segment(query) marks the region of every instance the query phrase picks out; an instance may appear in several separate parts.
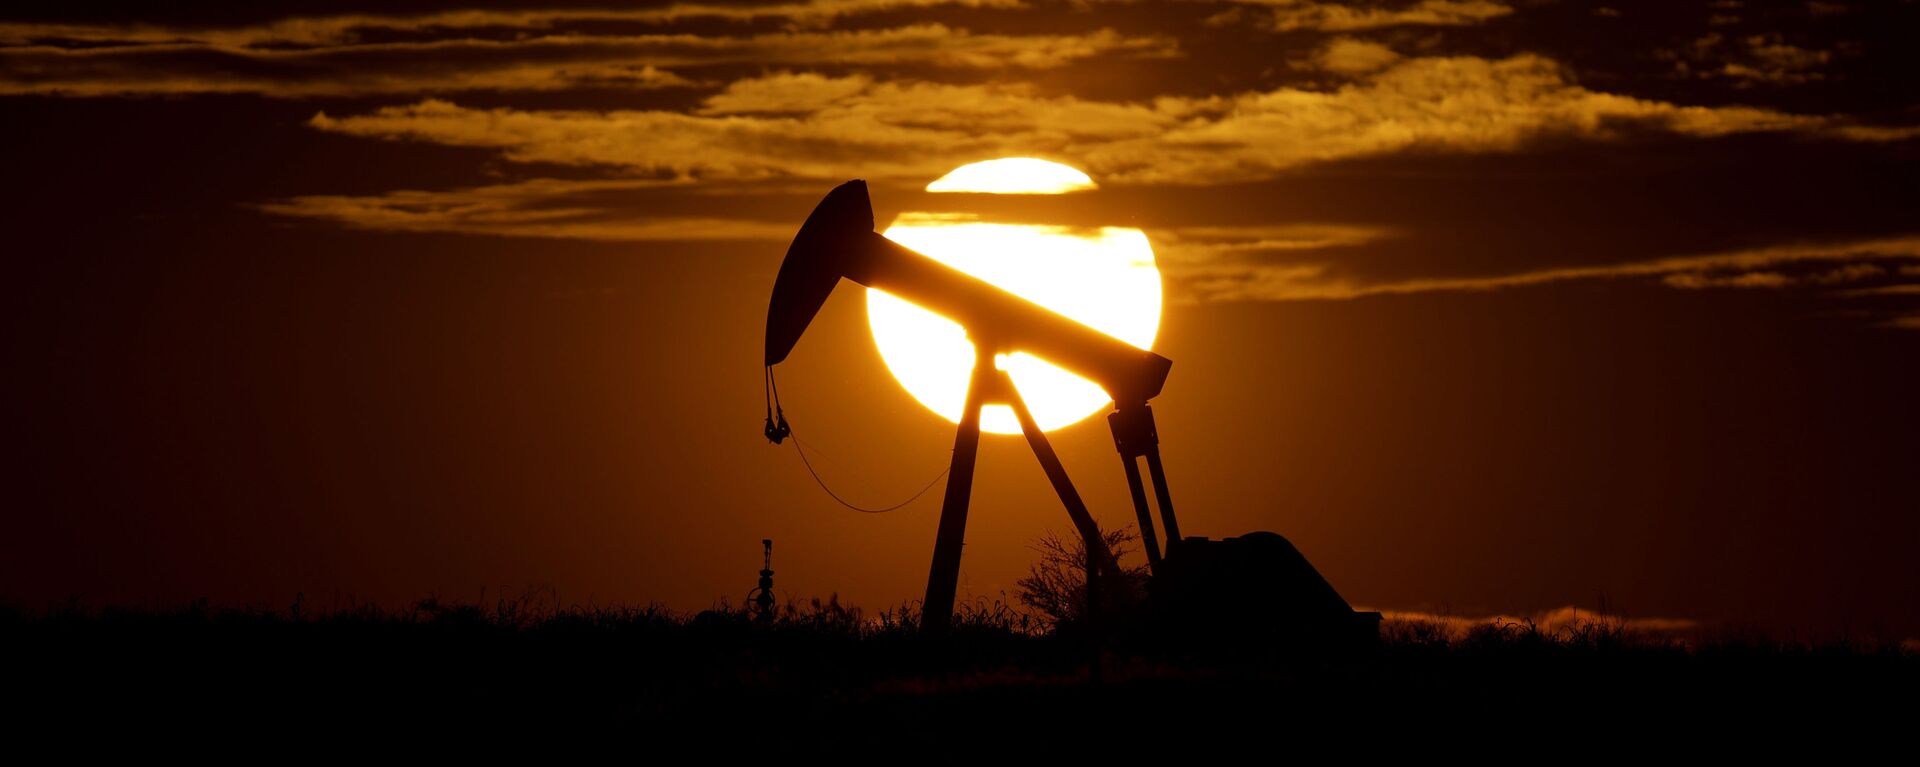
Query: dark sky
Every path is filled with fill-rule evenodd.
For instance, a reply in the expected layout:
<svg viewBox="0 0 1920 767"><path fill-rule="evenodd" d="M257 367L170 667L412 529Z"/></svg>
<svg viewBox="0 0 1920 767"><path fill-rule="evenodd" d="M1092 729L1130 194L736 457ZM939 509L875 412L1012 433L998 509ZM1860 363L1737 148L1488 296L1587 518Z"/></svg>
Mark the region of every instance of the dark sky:
<svg viewBox="0 0 1920 767"><path fill-rule="evenodd" d="M1169 302L1155 349L1176 363L1155 408L1184 532L1219 537L1266 529L1286 534L1355 605L1459 615L1528 614L1571 605L1644 617L1754 624L1778 633L1920 635L1920 221L1920 59L1916 2L1294 2L850 2L578 8L347 3L106 5L10 4L0 20L0 167L5 169L0 395L11 449L0 487L0 599L19 604L290 603L460 598L551 585L562 601L703 607L751 588L762 536L776 539L780 591L886 607L922 594L939 494L885 516L852 514L820 493L791 450L760 439L759 363L766 301L787 240L825 190L850 177L870 180L879 217L940 204L920 189L956 165L1003 156L1043 156L1087 170L1101 188L1059 199L999 201L1002 214L1058 223L1126 221L1153 238ZM838 292L780 373L785 404L836 489L871 505L906 497L945 467L953 428L900 390L874 350L857 290ZM1069 526L1023 442L990 436L983 446L962 596L1010 593L1041 533ZM1053 435L1069 470L1104 525L1132 519L1109 433L1095 418Z"/></svg>

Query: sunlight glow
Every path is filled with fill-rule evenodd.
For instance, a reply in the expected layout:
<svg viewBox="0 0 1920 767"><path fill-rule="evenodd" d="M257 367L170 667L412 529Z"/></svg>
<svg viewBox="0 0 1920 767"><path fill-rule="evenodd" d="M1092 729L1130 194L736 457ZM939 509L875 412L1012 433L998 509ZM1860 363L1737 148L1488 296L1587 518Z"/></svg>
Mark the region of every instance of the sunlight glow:
<svg viewBox="0 0 1920 767"><path fill-rule="evenodd" d="M1157 335L1162 302L1160 277L1149 242L1140 229L1121 227L1081 227L996 223L966 214L901 213L882 234L908 247L1141 348L1149 348ZM875 341L890 371L916 400L953 422L959 421L974 360L974 352L961 325L881 291L868 290L869 321ZM1106 408L1111 401L1100 386L1031 355L1021 353L996 357L997 367L1007 370L1043 431L1064 427ZM968 170L967 192L989 187L1008 193L1058 193L1058 180L1070 175L1084 180L1083 188L1093 188L1092 180L1073 168L1043 161L1018 158L968 165L945 176L928 190ZM995 405L982 409L981 428L989 433L1017 434L1021 431L1009 406ZM1036 172L1031 163L1044 163L1054 168Z"/></svg>
<svg viewBox="0 0 1920 767"><path fill-rule="evenodd" d="M1094 189L1098 187L1087 174L1069 166L1035 158L1004 158L962 165L926 186L927 192L963 192L1009 194L1055 194Z"/></svg>

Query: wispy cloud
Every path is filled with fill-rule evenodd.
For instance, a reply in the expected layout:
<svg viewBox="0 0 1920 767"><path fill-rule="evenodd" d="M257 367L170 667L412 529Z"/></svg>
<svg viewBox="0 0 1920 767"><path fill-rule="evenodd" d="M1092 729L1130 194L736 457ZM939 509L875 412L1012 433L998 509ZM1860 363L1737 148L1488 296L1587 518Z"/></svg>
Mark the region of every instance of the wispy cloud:
<svg viewBox="0 0 1920 767"><path fill-rule="evenodd" d="M1320 68L1339 74L1356 75L1377 71L1399 60L1400 55L1387 46L1379 43L1340 36L1329 42L1316 56L1314 61Z"/></svg>
<svg viewBox="0 0 1920 767"><path fill-rule="evenodd" d="M257 24L213 26L209 25L99 24L0 22L0 45L79 45L83 46L196 45L219 50L272 49L331 47L361 43L373 38L410 37L443 38L454 34L547 32L586 25L627 24L657 25L696 19L718 19L734 21L781 20L811 25L844 17L905 9L926 9L944 6L968 8L1015 8L1023 5L1022 0L813 0L809 2L756 5L701 3L677 3L653 8L462 10L410 15L388 14L350 14L286 18Z"/></svg>
<svg viewBox="0 0 1920 767"><path fill-rule="evenodd" d="M1686 106L1592 91L1571 82L1557 64L1536 55L1497 60L1461 57L1408 59L1331 91L1290 88L1213 97L1165 97L1143 102L1115 102L1046 95L1023 84L950 84L784 73L736 81L691 111L544 111L470 108L439 99L347 116L316 115L313 127L363 137L492 148L517 161L612 166L632 171L706 178L807 177L932 179L958 162L1008 155L1052 156L1071 161L1106 181L1202 184L1265 178L1304 164L1409 151L1510 152L1546 136L1608 141L1634 129L1700 137L1787 130L1842 140L1892 140L1900 136L1852 133L1842 121L1755 108Z"/></svg>
<svg viewBox="0 0 1920 767"><path fill-rule="evenodd" d="M1481 0L1421 0L1374 6L1357 6L1353 4L1302 0L1252 0L1252 4L1271 6L1264 21L1278 32L1305 29L1338 32L1346 32L1404 26L1461 26L1477 24L1514 13L1509 4Z"/></svg>
<svg viewBox="0 0 1920 767"><path fill-rule="evenodd" d="M372 138L420 141L495 149L514 161L609 166L641 173L656 173L711 180L792 176L815 178L936 178L960 162L1012 154L1033 154L1039 147L1143 137L1175 119L1149 106L1041 98L1022 85L869 84L858 78L830 81L803 76L776 75L770 88L752 80L736 83L691 114L673 111L533 111L510 109L473 109L438 99L351 116L316 115L310 124L317 129ZM812 93L832 101L808 104L798 99ZM775 106L797 114L756 114ZM781 92L786 83L806 89Z"/></svg>
<svg viewBox="0 0 1920 767"><path fill-rule="evenodd" d="M1497 275L1373 281L1341 275L1337 261L1268 263L1247 259L1177 263L1163 270L1180 288L1186 301L1269 301L1344 300L1371 296L1499 290L1585 280L1654 279L1670 287L1685 289L1730 288L1779 288L1794 285L1826 286L1888 274L1881 262L1920 261L1920 236L1828 243L1800 244L1601 265L1545 268ZM1782 273L1789 267L1806 274L1797 277Z"/></svg>
<svg viewBox="0 0 1920 767"><path fill-rule="evenodd" d="M684 34L598 35L571 33L500 39L471 37L282 47L252 40L241 44L215 39L168 39L157 35L152 42L72 46L38 44L0 48L0 94L99 96L248 93L281 98L440 93L480 90L538 91L585 87L673 87L693 84L675 70L741 64L789 66L923 66L965 69L1046 69L1101 55L1170 56L1178 45L1165 37L1128 37L1107 29L1074 35L977 34L935 23L892 28L830 31L785 31L742 36Z"/></svg>
<svg viewBox="0 0 1920 767"><path fill-rule="evenodd" d="M1254 226L1195 226L1152 229L1150 233L1171 302L1179 303L1341 301L1367 297L1508 290L1579 281L1640 279L1679 290L1829 288L1920 276L1920 236L1831 243L1798 244L1604 265L1537 269L1487 276L1367 280L1342 269L1342 250L1388 242L1401 235L1389 229L1357 225L1302 223ZM307 195L258 205L266 213L373 231L631 242L728 240L785 242L793 235L793 223L739 217L691 215L635 216L633 194L671 187L683 193L716 191L681 179L568 180L535 179L523 182L448 190L402 190L373 195ZM1831 291L1833 298L1895 300L1862 314L1878 326L1900 330L1920 330L1920 314L1905 304L1920 293L1920 285L1896 283Z"/></svg>
<svg viewBox="0 0 1920 767"><path fill-rule="evenodd" d="M764 193L771 191L765 183L713 187L675 179L627 179L593 180L538 178L518 182L445 190L400 190L372 195L306 195L260 204L256 208L275 215L332 222L358 229L404 232L439 232L496 236L607 240L689 240L720 239L789 240L795 231L793 221L771 222L735 217L637 217L625 212L637 204L637 195L659 190L724 197L748 188ZM1392 234L1386 229L1337 224L1282 224L1244 227L1197 226L1153 229L1149 231L1160 267L1175 269L1240 254L1282 251L1318 251L1373 242ZM816 183L801 188L773 191L809 194L820 191Z"/></svg>
<svg viewBox="0 0 1920 767"><path fill-rule="evenodd" d="M610 48L591 53L576 50L563 62L533 62L507 57L462 55L505 45L472 41L460 45L416 46L408 50L388 46L382 56L401 55L380 66L366 66L353 60L371 52L278 52L206 56L178 55L182 50L141 50L121 53L43 49L0 50L0 95L49 95L79 97L214 94L250 94L289 99L488 91L549 91L588 87L614 87L631 90L689 87L698 84L653 63L665 57L620 53ZM523 53L546 44L539 41L519 44Z"/></svg>
<svg viewBox="0 0 1920 767"><path fill-rule="evenodd" d="M1895 284L1869 288L1865 288L1846 291L1840 294L1847 297L1914 296L1920 296L1920 284Z"/></svg>
<svg viewBox="0 0 1920 767"><path fill-rule="evenodd" d="M1313 162L1383 154L1412 149L1464 152L1513 151L1538 138L1554 136L1600 141L1616 138L1630 128L1702 137L1765 131L1824 131L1827 119L1748 107L1697 107L1593 91L1574 83L1557 63L1539 56L1524 55L1498 60L1464 57L1409 58L1358 82L1328 92L1288 88L1231 98L1229 110L1206 119L1185 120L1150 143L1095 148L1088 154L1112 176L1169 181L1260 175Z"/></svg>
<svg viewBox="0 0 1920 767"><path fill-rule="evenodd" d="M1738 87L1799 85L1826 79L1824 69L1836 60L1836 51L1810 48L1788 43L1780 33L1731 38L1720 33L1710 33L1689 41L1686 45L1655 52L1657 57L1673 62L1673 74L1678 77L1732 80Z"/></svg>
<svg viewBox="0 0 1920 767"><path fill-rule="evenodd" d="M1358 225L1301 223L1257 226L1197 226L1149 230L1171 300L1181 303L1350 300L1364 297L1505 290L1577 281L1641 279L1682 290L1830 288L1920 274L1920 255L1920 236L1831 243L1798 244L1603 265L1537 269L1487 276L1370 280L1353 276L1342 269L1341 250L1387 242L1401 235L1389 229ZM523 182L438 191L403 190L374 195L307 195L259 205L267 213L377 231L613 241L789 240L794 232L792 222L717 216L633 216L631 194L671 187L687 193L704 189L689 182L664 179L577 180L535 179ZM1897 283L1832 292L1839 299L1920 297L1920 285ZM1920 315L1899 309L1877 313L1886 328L1920 329Z"/></svg>
<svg viewBox="0 0 1920 767"><path fill-rule="evenodd" d="M1439 627L1447 639L1458 640L1474 630L1492 626L1531 626L1544 634L1561 635L1593 628L1622 630L1628 633L1657 638L1678 639L1687 638L1704 628L1700 622L1692 619L1661 617L1631 617L1588 610L1570 606L1517 615L1499 614L1468 616L1440 613L1378 609L1387 623L1427 624Z"/></svg>
<svg viewBox="0 0 1920 767"><path fill-rule="evenodd" d="M1156 228L1148 232L1153 239L1157 262L1163 265L1201 265L1244 254L1292 251L1317 251L1366 244L1393 236L1394 232L1386 228L1338 224L1303 223L1253 226L1199 226Z"/></svg>
<svg viewBox="0 0 1920 767"><path fill-rule="evenodd" d="M592 181L536 179L517 183L438 191L402 190L367 196L322 195L302 196L257 206L263 211L276 215L332 222L352 228L379 231L615 241L722 240L786 240L792 238L794 225L737 218L694 216L633 216L606 201L606 195L672 186L674 182L647 180Z"/></svg>

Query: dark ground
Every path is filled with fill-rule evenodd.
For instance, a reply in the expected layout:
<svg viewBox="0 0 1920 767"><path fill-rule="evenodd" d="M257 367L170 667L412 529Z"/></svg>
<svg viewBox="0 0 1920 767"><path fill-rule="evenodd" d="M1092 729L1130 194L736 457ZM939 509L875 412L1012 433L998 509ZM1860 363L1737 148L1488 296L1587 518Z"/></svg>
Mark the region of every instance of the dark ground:
<svg viewBox="0 0 1920 767"><path fill-rule="evenodd" d="M808 754L837 762L980 763L1094 759L1126 763L1217 754L1258 762L1412 754L1473 761L1608 755L1725 757L1733 754L1835 756L1892 748L1882 759L1905 762L1919 721L1920 655L1894 646L1784 643L1728 634L1685 642L1634 635L1603 623L1552 634L1521 625L1486 625L1456 637L1431 624L1389 623L1378 647L1340 652L1281 651L1266 643L1105 639L1099 680L1090 677L1091 644L1069 632L1039 633L1002 605L971 604L952 637L936 641L917 636L910 612L865 616L831 602L789 605L773 625L755 625L733 611L681 616L655 609L606 608L535 611L504 601L489 608L424 601L411 610L346 609L326 613L191 608L160 612L68 608L0 613L0 645L7 659L0 715L16 740L107 746L221 748L268 742L300 751L400 741L461 750L527 742L618 748L627 762L672 753L707 754L715 761L777 764Z"/></svg>

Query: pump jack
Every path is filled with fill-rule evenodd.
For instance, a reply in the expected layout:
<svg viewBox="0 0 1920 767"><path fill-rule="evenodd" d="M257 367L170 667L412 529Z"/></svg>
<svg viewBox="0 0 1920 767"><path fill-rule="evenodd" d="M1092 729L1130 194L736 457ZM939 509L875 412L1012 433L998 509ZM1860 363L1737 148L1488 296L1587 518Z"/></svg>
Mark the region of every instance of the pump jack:
<svg viewBox="0 0 1920 767"><path fill-rule="evenodd" d="M1198 601L1180 595L1200 591L1219 599L1227 581L1279 576L1285 581L1262 592L1298 615L1378 621L1378 614L1356 614L1283 537L1267 532L1219 542L1181 538L1158 447L1158 437L1149 400L1161 393L1172 361L1131 345L876 234L866 182L854 179L835 188L821 201L793 239L777 276L768 314L764 364L769 368L784 361L841 278L890 293L957 322L965 329L976 355L965 405L958 426L923 608L923 630L944 633L951 625L983 405L1010 405L1026 438L1086 546L1090 604L1097 582L1120 571L1096 524L1049 443L1006 373L995 366L996 355L1022 351L1044 359L1099 384L1115 403L1107 419L1123 464L1152 577L1177 587L1153 590L1190 607ZM1144 457L1168 545L1162 554L1138 462ZM777 442L787 434L783 414L778 425L769 418L767 437Z"/></svg>

